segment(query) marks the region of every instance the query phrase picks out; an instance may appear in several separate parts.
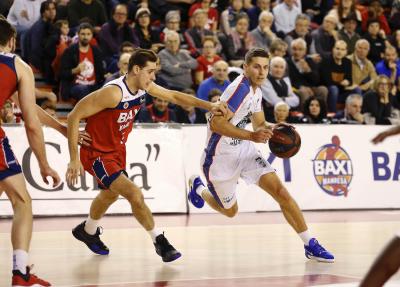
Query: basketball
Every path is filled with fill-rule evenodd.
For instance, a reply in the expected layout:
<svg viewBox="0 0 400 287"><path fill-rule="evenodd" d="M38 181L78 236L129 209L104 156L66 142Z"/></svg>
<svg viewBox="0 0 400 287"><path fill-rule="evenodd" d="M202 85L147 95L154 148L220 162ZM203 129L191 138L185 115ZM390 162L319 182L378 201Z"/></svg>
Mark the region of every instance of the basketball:
<svg viewBox="0 0 400 287"><path fill-rule="evenodd" d="M269 140L269 147L272 153L278 157L283 158L289 158L295 155L299 151L301 144L301 140L300 136L294 128L289 126L283 125L277 125L273 130L273 136Z"/></svg>

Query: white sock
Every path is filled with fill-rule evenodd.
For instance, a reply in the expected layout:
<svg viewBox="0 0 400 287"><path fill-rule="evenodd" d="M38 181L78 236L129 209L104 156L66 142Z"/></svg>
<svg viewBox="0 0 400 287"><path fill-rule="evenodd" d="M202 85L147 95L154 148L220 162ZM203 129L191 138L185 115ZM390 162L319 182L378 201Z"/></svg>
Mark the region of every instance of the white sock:
<svg viewBox="0 0 400 287"><path fill-rule="evenodd" d="M208 190L205 186L201 185L199 185L196 190L196 193L200 196L202 197L202 193L203 191L207 191Z"/></svg>
<svg viewBox="0 0 400 287"><path fill-rule="evenodd" d="M156 237L163 233L164 232L162 232L158 229L156 228L151 229L153 230L149 230L147 231L151 237L154 244L156 241Z"/></svg>
<svg viewBox="0 0 400 287"><path fill-rule="evenodd" d="M26 268L28 264L28 254L25 250L19 249L15 250L13 250L13 270L19 270L22 274L26 274Z"/></svg>
<svg viewBox="0 0 400 287"><path fill-rule="evenodd" d="M298 233L298 234L300 238L301 238L304 243L304 245L308 246L309 244L310 239L312 238L308 230L305 231L300 233Z"/></svg>
<svg viewBox="0 0 400 287"><path fill-rule="evenodd" d="M93 235L96 233L98 225L100 221L101 220L96 220L91 218L90 215L89 215L85 223L85 225L84 229L88 234Z"/></svg>

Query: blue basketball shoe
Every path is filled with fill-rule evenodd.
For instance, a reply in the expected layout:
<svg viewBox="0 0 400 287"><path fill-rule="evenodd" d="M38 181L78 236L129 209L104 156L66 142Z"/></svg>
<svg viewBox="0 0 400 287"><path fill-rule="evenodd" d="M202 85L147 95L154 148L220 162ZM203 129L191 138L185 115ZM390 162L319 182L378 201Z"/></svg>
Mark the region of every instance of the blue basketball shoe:
<svg viewBox="0 0 400 287"><path fill-rule="evenodd" d="M309 259L313 259L319 262L323 262L332 263L334 262L334 256L329 252L321 246L315 238L311 238L313 239L310 239L309 244L308 246L304 245L305 252L305 256Z"/></svg>
<svg viewBox="0 0 400 287"><path fill-rule="evenodd" d="M204 201L202 197L196 192L198 187L201 186L205 187L200 177L201 176L193 175L189 180L189 188L188 199L195 207L200 209L201 208L204 206Z"/></svg>

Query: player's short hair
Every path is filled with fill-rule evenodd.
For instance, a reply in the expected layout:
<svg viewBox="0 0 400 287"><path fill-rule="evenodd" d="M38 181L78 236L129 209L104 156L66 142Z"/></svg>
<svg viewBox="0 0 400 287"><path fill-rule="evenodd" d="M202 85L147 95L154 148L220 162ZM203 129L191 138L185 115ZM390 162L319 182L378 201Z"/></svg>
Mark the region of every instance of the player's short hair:
<svg viewBox="0 0 400 287"><path fill-rule="evenodd" d="M17 33L15 28L3 17L0 17L0 45L3 46L7 45L8 41L13 37L16 37Z"/></svg>
<svg viewBox="0 0 400 287"><path fill-rule="evenodd" d="M152 62L157 63L158 59L158 57L156 53L151 50L137 48L134 52L130 58L128 68L128 72L130 72L135 65L140 66L138 67L143 68L146 66L147 62Z"/></svg>
<svg viewBox="0 0 400 287"><path fill-rule="evenodd" d="M267 58L268 60L270 56L269 54L265 49L261 48L253 48L247 52L245 56L245 62L246 64L250 64L253 58L258 57Z"/></svg>

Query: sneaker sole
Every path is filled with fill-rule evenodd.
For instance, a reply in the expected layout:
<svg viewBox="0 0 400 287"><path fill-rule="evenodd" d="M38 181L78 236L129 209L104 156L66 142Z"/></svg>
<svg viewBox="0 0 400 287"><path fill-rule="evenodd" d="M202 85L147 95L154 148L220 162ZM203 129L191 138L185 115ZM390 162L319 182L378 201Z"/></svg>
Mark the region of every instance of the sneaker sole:
<svg viewBox="0 0 400 287"><path fill-rule="evenodd" d="M94 253L98 255L107 255L109 254L109 250L108 252L103 252L105 251L101 252L101 251L99 252L98 252L94 250L87 244L75 234L74 230L72 230L72 233L75 238L80 241L84 243L89 249L90 250Z"/></svg>
<svg viewBox="0 0 400 287"><path fill-rule="evenodd" d="M334 263L335 260L333 259L327 259L319 257L312 256L310 255L306 255L307 258L311 260L314 260L319 262L328 263Z"/></svg>
<svg viewBox="0 0 400 287"><path fill-rule="evenodd" d="M192 204L195 207L199 209L200 209L204 206L205 202L199 195L195 194L195 197L199 197L197 199L192 196L192 193L195 193L195 191L193 191L193 186L194 180L199 176L193 175L192 175L189 180L189 187L190 191L188 194L188 199ZM200 204L196 204L199 202L201 202Z"/></svg>
<svg viewBox="0 0 400 287"><path fill-rule="evenodd" d="M162 258L163 262L171 262L176 260L180 258L181 257L181 253L179 252L175 254L168 258Z"/></svg>

